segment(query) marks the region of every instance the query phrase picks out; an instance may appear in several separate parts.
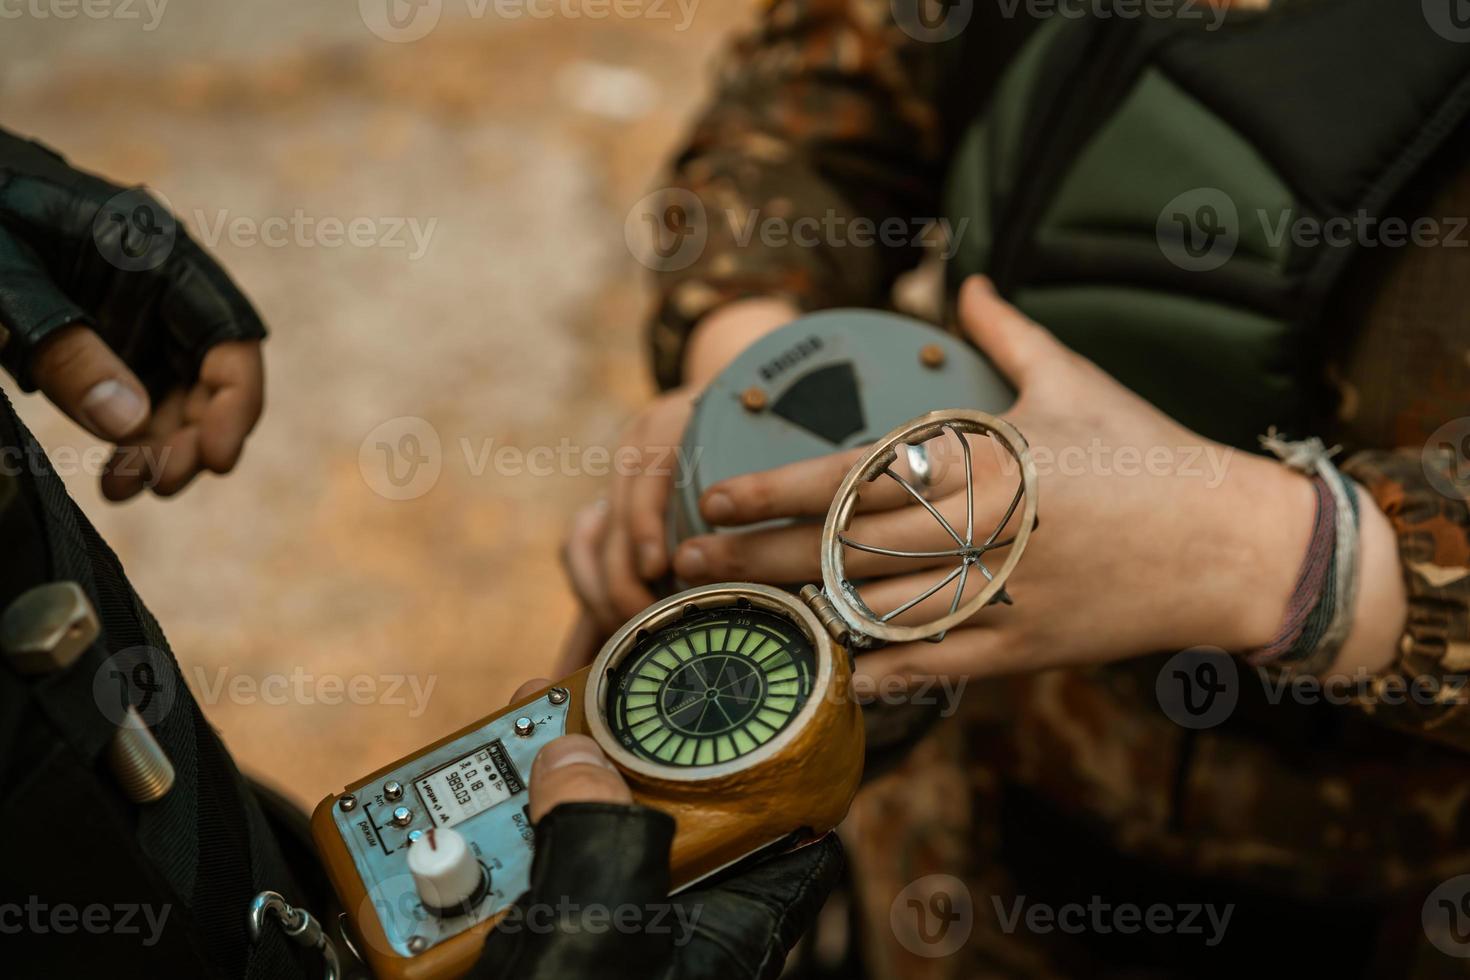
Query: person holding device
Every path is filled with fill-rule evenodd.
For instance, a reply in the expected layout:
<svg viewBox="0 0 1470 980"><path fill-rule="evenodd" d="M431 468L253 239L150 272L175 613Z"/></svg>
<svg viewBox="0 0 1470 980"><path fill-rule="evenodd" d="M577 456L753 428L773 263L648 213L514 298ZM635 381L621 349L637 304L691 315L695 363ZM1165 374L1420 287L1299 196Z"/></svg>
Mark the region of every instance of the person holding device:
<svg viewBox="0 0 1470 980"><path fill-rule="evenodd" d="M120 561L67 493L48 458L0 389L0 816L21 831L0 870L6 976L29 978L99 974L280 979L364 975L339 930L333 896L307 836L305 813L241 774L185 682L162 629L132 587ZM0 129L0 360L23 391L39 390L78 424L117 447L101 486L109 499L180 492L201 472L229 473L263 407L262 321L249 300L153 196L75 169L48 148ZM622 977L775 977L790 946L810 925L843 865L841 848L831 836L669 899L671 817L633 802L627 785L590 738L567 736L549 743L535 759L530 804L538 848L530 888L518 903L521 928L492 933L471 976L551 980L571 975ZM618 909L656 912L620 929L600 926ZM125 681L123 710L94 685L117 674ZM91 928L98 911L117 910L116 928Z"/></svg>
<svg viewBox="0 0 1470 980"><path fill-rule="evenodd" d="M1470 628L1470 512L1463 472L1470 369L1463 306L1466 253L1447 238L1374 235L1417 226L1451 229L1466 206L1466 47L1420 8L1353 0L1209 5L1204 14L995 19L979 6L778 0L731 50L710 103L668 173L662 234L695 228L703 246L688 263L660 269L649 351L662 393L627 429L629 446L672 444L700 387L751 340L811 309L887 305L894 282L923 256L916 245L739 235L752 219L834 228L943 220L960 234L945 272L948 317L1019 389L1010 418L1045 456L1034 548L1008 588L1016 605L989 609L940 644L895 645L857 659L875 687L946 677L974 680L962 715L859 801L850 836L865 963L872 976L899 976L922 962L888 924L903 888L933 872L963 877L975 902L974 934L956 955L922 964L933 975L1068 975L1086 969L1247 970L1269 941L1278 967L1427 976L1455 973L1453 919L1428 932L1435 888L1470 870L1463 785L1470 720L1462 690ZM739 577L795 586L814 575L806 526L709 535L663 547L664 485L654 476L627 476L572 522L565 563L587 611L580 638L594 638L669 568L690 584ZM1236 912L1218 946L1168 936L1008 928L990 912L985 896L1060 906L1216 899ZM844 467L841 456L730 480L705 491L701 514L721 529L812 514ZM875 558L864 593L878 608L927 580L908 566ZM864 520L873 544L909 530L880 507ZM1285 920L1313 940L1282 951L1273 940ZM932 787L967 787L963 806ZM1184 709L1220 702L1218 718Z"/></svg>

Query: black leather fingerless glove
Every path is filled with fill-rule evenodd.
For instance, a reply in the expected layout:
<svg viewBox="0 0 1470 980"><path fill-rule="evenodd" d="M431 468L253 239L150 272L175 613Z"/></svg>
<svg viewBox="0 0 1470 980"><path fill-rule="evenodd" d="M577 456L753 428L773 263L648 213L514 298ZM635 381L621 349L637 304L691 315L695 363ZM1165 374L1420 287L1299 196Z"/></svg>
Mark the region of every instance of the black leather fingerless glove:
<svg viewBox="0 0 1470 980"><path fill-rule="evenodd" d="M606 804L561 804L538 822L530 888L491 934L472 976L476 980L553 980L594 976L611 980L737 980L778 977L787 951L810 927L842 872L842 851L833 834L805 847L772 857L670 899L669 853L675 822L661 811L641 806Z"/></svg>
<svg viewBox="0 0 1470 980"><path fill-rule="evenodd" d="M48 335L74 322L92 326L154 393L193 381L207 349L222 341L264 338L266 329L253 307L220 266L197 246L169 211L144 189L129 190L73 168L59 155L39 144L0 129L0 362L27 392L35 389L29 371L33 352Z"/></svg>

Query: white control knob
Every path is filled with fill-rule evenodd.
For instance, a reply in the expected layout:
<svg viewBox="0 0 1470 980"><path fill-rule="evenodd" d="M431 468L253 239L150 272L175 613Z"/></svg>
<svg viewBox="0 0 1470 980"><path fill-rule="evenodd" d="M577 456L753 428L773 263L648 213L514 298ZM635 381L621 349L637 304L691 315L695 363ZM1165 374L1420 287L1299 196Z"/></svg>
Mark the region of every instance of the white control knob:
<svg viewBox="0 0 1470 980"><path fill-rule="evenodd" d="M442 915L458 915L467 911L466 906L478 901L483 895L487 884L485 871L463 836L451 828L428 829L409 846L408 865L421 901L429 911Z"/></svg>

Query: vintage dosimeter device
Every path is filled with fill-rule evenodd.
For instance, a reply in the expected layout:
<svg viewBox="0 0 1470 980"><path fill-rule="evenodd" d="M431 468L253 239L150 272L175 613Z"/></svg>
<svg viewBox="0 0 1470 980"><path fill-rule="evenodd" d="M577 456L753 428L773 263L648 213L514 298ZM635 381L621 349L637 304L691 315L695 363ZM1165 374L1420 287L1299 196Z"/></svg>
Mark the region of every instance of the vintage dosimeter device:
<svg viewBox="0 0 1470 980"><path fill-rule="evenodd" d="M719 481L872 443L891 429L939 405L1001 414L1015 402L1015 390L972 345L927 323L901 315L865 309L837 309L804 316L756 341L727 366L700 396L683 437L683 458L691 464L671 493L666 524L671 552L684 540L713 531L699 512L700 497ZM917 703L876 704L864 713L870 778L897 764L940 717L941 705ZM917 488L926 493L939 468L922 446L905 446L903 460ZM671 593L682 586L671 576L660 586Z"/></svg>
<svg viewBox="0 0 1470 980"><path fill-rule="evenodd" d="M861 309L837 309L804 316L756 341L727 366L700 396L683 438L683 458L694 463L671 493L667 525L672 545L711 531L699 512L698 501L706 489L723 480L871 443L906 421L942 405L1001 414L1013 404L1016 392L976 349L958 338L921 321L895 314ZM907 461L921 489L928 473L921 449L915 448Z"/></svg>
<svg viewBox="0 0 1470 980"><path fill-rule="evenodd" d="M625 776L639 802L668 811L677 821L671 856L672 879L677 890L768 850L793 847L833 829L845 814L861 778L865 748L861 711L849 688L852 648L938 637L998 597L1027 544L1036 513L1036 474L1022 436L1009 423L979 411L954 411L921 416L882 437L848 473L827 514L820 542L823 588L807 585L799 594L752 583L727 583L691 589L656 602L610 637L590 666L361 779L322 801L312 818L313 836L344 909L355 946L380 978L460 977L475 962L487 933L528 886L534 843L526 786L536 753L554 737L575 731L590 735ZM897 480L945 529L954 546L938 552L877 549L880 554L913 558L934 571L935 585L912 600L880 614L867 606L846 570L851 553L876 549L848 535L863 490L879 478ZM976 489L966 467L966 521L945 521L894 463L909 447L958 436L969 462L969 439L988 438L1014 461L1015 491L1005 518L987 537L975 522ZM966 593L972 571L983 585ZM929 621L902 625L911 612Z"/></svg>

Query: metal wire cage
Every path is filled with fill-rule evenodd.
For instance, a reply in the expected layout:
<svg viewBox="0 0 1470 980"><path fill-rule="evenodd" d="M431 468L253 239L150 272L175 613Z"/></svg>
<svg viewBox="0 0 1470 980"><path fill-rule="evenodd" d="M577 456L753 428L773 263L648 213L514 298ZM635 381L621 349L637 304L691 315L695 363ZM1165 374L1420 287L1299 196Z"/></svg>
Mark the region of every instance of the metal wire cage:
<svg viewBox="0 0 1470 980"><path fill-rule="evenodd" d="M1037 521L1037 474L1025 437L1009 422L984 412L968 410L937 411L914 420L888 434L847 474L827 515L821 540L823 581L828 598L851 630L851 645L943 639L948 630L972 617L991 602L1011 602L1004 585L1020 559ZM881 478L892 479L939 524L954 546L939 550L907 550L881 547L856 540L848 534L863 489ZM924 591L883 614L868 607L847 572L848 551L926 562L924 569L953 558L953 566ZM930 473L929 443L953 434L960 443L965 481L965 525L963 534L945 517L917 486L894 469L902 446L910 461L910 469L923 481ZM1015 462L1016 488L1001 519L985 537L977 541L975 504L976 492L972 450L967 435L982 435L995 441ZM955 592L946 614L918 625L897 625L892 621L953 584ZM986 584L966 602L964 594L972 569L986 577ZM984 562L986 554L1008 548L1001 566L992 571ZM1020 513L1013 535L999 537Z"/></svg>

